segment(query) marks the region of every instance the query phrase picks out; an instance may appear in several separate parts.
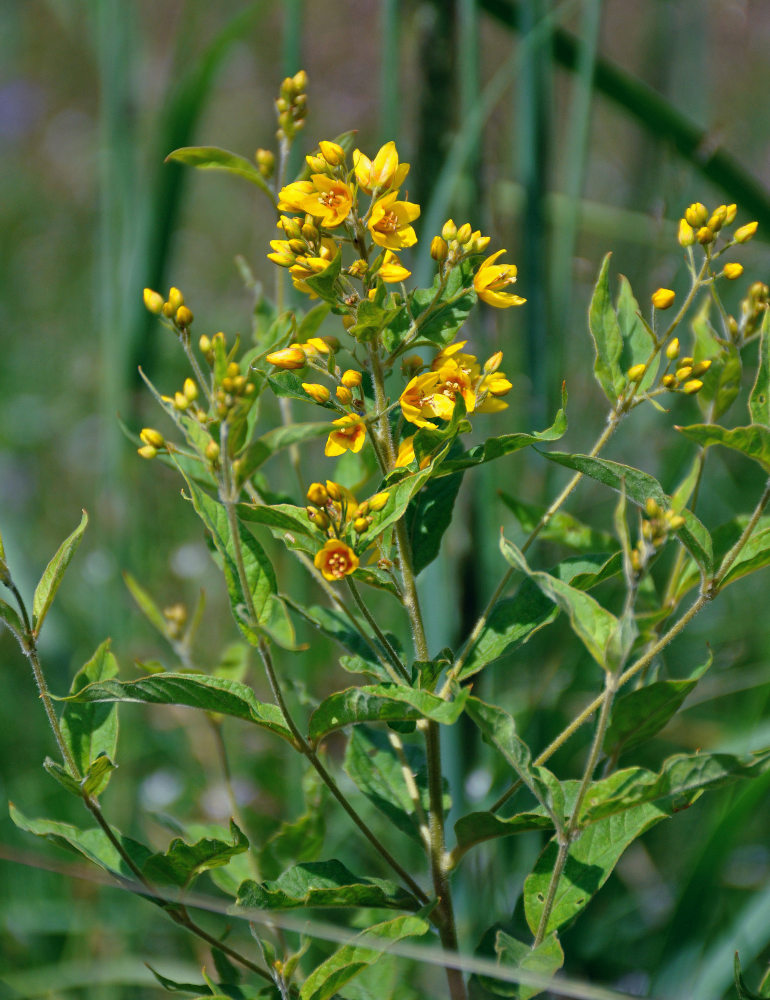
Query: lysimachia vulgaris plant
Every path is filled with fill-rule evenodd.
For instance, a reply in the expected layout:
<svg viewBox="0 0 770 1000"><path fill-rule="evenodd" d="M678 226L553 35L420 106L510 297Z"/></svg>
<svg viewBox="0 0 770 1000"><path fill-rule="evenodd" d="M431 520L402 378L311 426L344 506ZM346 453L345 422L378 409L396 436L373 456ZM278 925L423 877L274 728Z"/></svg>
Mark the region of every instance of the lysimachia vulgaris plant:
<svg viewBox="0 0 770 1000"><path fill-rule="evenodd" d="M141 584L129 577L132 595L178 656L178 668L122 679L107 641L77 673L68 695L55 699L47 687L36 645L41 626L86 525L86 518L54 555L28 606L0 549L0 581L11 594L0 613L30 662L61 757L44 767L92 813L89 829L11 812L19 827L74 850L150 900L211 948L213 962L200 985L161 983L202 996L297 998L420 996L380 955L405 945L439 948L450 997L531 997L543 991L565 962L559 936L590 904L629 844L711 788L770 769L770 749L742 756L700 750L666 758L657 771L634 764L634 753L674 716L709 664L668 667L665 650L695 616L733 582L770 563L770 485L724 525L706 527L694 512L712 445L734 450L770 472L770 345L767 285L749 283L736 316L727 312L721 289L743 278L737 251L757 230L754 222L736 225L736 205L688 206L677 235L691 278L687 294L660 287L642 309L624 277L613 299L607 256L600 269L588 315L596 379L606 399L608 419L586 455L547 449L566 433L566 394L551 427L535 432L512 430L466 448L466 435L506 408L511 387L501 351L479 356L462 327L473 309L521 307L516 268L472 224L447 221L440 234L426 234L436 272L431 287L408 290L410 272L399 254L416 244L420 210L405 193L408 171L391 141L369 158L347 134L318 143L297 180L285 181L289 152L306 117L306 77L285 79L278 100L278 154L260 148L254 162L214 147L179 149L170 158L199 167L224 170L255 183L275 208L278 232L267 255L276 272L276 303L260 300L252 342L197 329L182 292L144 290L145 305L176 337L191 366L181 388L160 392L147 381L166 422L140 431L139 454L178 469L184 498L199 516L224 579L235 623L260 660L273 697L260 701L244 670L206 670L193 648L199 616L177 606L162 612ZM231 827L177 838L158 851L118 831L99 803L116 767L118 706L122 700L200 709L219 732L224 717L240 719L304 761L309 813L278 825L267 842L250 840L234 799ZM437 557L463 474L532 446L572 477L544 510L507 499L523 530L523 541L500 537L501 575L485 610L458 648L435 650L427 642L417 575ZM512 654L557 617L578 637L596 693L546 746L529 746L508 709L474 695L472 679L501 656ZM519 917L491 912L486 927L458 927L451 887L467 876L466 858L479 844L534 831L542 837L542 852L517 892ZM675 395L697 397L704 421L670 429L693 443L692 462L669 493L651 473L601 457L606 444L639 406L652 405L664 427ZM485 805L447 827L448 788L442 768L440 731L464 715L477 727L504 781ZM295 697L291 680L299 621L340 646L342 666L359 680L319 700ZM193 917L190 892L206 872L254 934L216 937ZM616 493L614 532L591 530L562 508L586 477ZM363 873L324 853L322 815L335 804L369 867ZM268 553L285 546L316 584L317 603L308 605L283 592ZM286 914L335 912L343 943L307 949ZM547 765L583 726L594 732L577 777L562 777ZM728 428L718 422L741 395L744 348L753 343L759 359L744 418ZM277 494L261 467L279 451L288 458L295 493ZM568 554L548 570L536 567L536 542L546 539ZM260 424L260 399L278 396L282 423L265 430ZM303 457L312 451L330 472L310 482ZM309 309L282 309L288 278ZM294 422L295 400L318 407L317 421ZM334 471L355 461L357 485ZM585 551L585 538L599 539L599 551Z"/></svg>

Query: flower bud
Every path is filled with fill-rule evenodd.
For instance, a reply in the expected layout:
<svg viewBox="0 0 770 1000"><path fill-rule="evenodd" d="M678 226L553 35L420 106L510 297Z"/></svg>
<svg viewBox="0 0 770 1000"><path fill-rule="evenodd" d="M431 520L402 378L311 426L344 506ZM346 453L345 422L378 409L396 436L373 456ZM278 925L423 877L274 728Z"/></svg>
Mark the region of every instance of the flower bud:
<svg viewBox="0 0 770 1000"><path fill-rule="evenodd" d="M177 287L171 287L169 293L167 301L172 313L176 313L179 307L184 304L184 298L182 293Z"/></svg>
<svg viewBox="0 0 770 1000"><path fill-rule="evenodd" d="M364 532L368 529L370 522L367 517L356 517L353 522L353 527L356 533L360 534Z"/></svg>
<svg viewBox="0 0 770 1000"><path fill-rule="evenodd" d="M430 249L430 254L433 259L438 262L445 260L448 255L448 245L444 238L440 236L434 236L431 242Z"/></svg>
<svg viewBox="0 0 770 1000"><path fill-rule="evenodd" d="M675 531L684 526L685 520L683 516L674 514L671 512L667 512L666 517L668 527L670 531Z"/></svg>
<svg viewBox="0 0 770 1000"><path fill-rule="evenodd" d="M307 359L304 351L296 345L266 355L266 362L280 368L290 370L303 368L306 364Z"/></svg>
<svg viewBox="0 0 770 1000"><path fill-rule="evenodd" d="M155 429L151 428L143 428L140 433L140 438L144 444L159 450L165 447L165 441L161 433Z"/></svg>
<svg viewBox="0 0 770 1000"><path fill-rule="evenodd" d="M300 232L302 237L310 244L315 244L319 238L319 232L316 226L311 222L305 222L301 227Z"/></svg>
<svg viewBox="0 0 770 1000"><path fill-rule="evenodd" d="M198 387L192 378L189 377L185 379L182 390L186 398L191 402L197 399L199 392Z"/></svg>
<svg viewBox="0 0 770 1000"><path fill-rule="evenodd" d="M341 404L348 405L352 402L353 396L350 389L343 385L339 385L336 389L336 397Z"/></svg>
<svg viewBox="0 0 770 1000"><path fill-rule="evenodd" d="M143 291L143 298L144 304L148 311L156 315L162 314L161 313L164 303L163 297L158 293L146 287Z"/></svg>
<svg viewBox="0 0 770 1000"><path fill-rule="evenodd" d="M186 396L181 392L177 391L174 395L173 400L173 406L178 411L185 411L190 406L190 402Z"/></svg>
<svg viewBox="0 0 770 1000"><path fill-rule="evenodd" d="M350 369L343 372L341 379L342 385L350 389L354 388L362 384L362 373L359 371Z"/></svg>
<svg viewBox="0 0 770 1000"><path fill-rule="evenodd" d="M329 498L334 501L337 502L341 501L344 495L343 491L340 485L332 481L326 480L326 488Z"/></svg>
<svg viewBox="0 0 770 1000"><path fill-rule="evenodd" d="M695 363L692 367L692 374L694 377L698 377L704 374L710 368L712 363L711 359L705 359Z"/></svg>
<svg viewBox="0 0 770 1000"><path fill-rule="evenodd" d="M320 404L326 403L330 397L330 392L328 388L322 385L315 383L302 383L303 390L316 402Z"/></svg>
<svg viewBox="0 0 770 1000"><path fill-rule="evenodd" d="M329 141L320 141L319 146L321 154L325 161L331 166L336 166L344 162L345 158L345 152L342 146L335 142Z"/></svg>
<svg viewBox="0 0 770 1000"><path fill-rule="evenodd" d="M688 247L694 245L695 241L695 231L685 218L680 220L677 238L682 247Z"/></svg>
<svg viewBox="0 0 770 1000"><path fill-rule="evenodd" d="M725 222L727 213L727 206L721 205L712 213L706 225L715 233L721 229Z"/></svg>
<svg viewBox="0 0 770 1000"><path fill-rule="evenodd" d="M726 207L726 213L724 223L726 225L731 225L735 218L737 213L737 204L731 204Z"/></svg>
<svg viewBox="0 0 770 1000"><path fill-rule="evenodd" d="M646 371L647 366L644 363L635 365L628 369L627 374L628 379L632 382L638 382L642 380Z"/></svg>
<svg viewBox="0 0 770 1000"><path fill-rule="evenodd" d="M297 95L302 94L307 90L308 78L306 71L302 69L295 74L292 79L292 84Z"/></svg>
<svg viewBox="0 0 770 1000"><path fill-rule="evenodd" d="M682 388L685 393L691 395L697 393L702 388L703 382L698 379L693 379L686 382Z"/></svg>
<svg viewBox="0 0 770 1000"><path fill-rule="evenodd" d="M275 156L272 151L262 148L257 148L255 155L255 161L259 169L260 174L266 179L272 177L275 167Z"/></svg>
<svg viewBox="0 0 770 1000"><path fill-rule="evenodd" d="M486 374L493 374L498 370L502 361L503 355L503 351L497 351L489 358L488 358L484 364L483 369Z"/></svg>
<svg viewBox="0 0 770 1000"><path fill-rule="evenodd" d="M687 379L691 376L692 372L692 365L684 365L678 369L675 374L677 380L681 382Z"/></svg>
<svg viewBox="0 0 770 1000"><path fill-rule="evenodd" d="M157 449L150 445L145 445L137 450L137 453L142 457L149 460L155 458L157 455Z"/></svg>
<svg viewBox="0 0 770 1000"><path fill-rule="evenodd" d="M445 241L450 242L456 238L457 234L457 228L452 219L448 219L442 228L441 235Z"/></svg>
<svg viewBox="0 0 770 1000"><path fill-rule="evenodd" d="M733 236L734 241L738 243L744 243L751 239L756 232L758 224L755 220L738 228L735 232Z"/></svg>
<svg viewBox="0 0 770 1000"><path fill-rule="evenodd" d="M308 165L313 172L314 173L324 173L327 167L327 163L323 157L313 154L308 154L305 158Z"/></svg>
<svg viewBox="0 0 770 1000"><path fill-rule="evenodd" d="M177 310L175 314L175 324L181 328L186 328L190 326L193 321L193 314L187 306L182 305Z"/></svg>
<svg viewBox="0 0 770 1000"><path fill-rule="evenodd" d="M465 223L457 230L456 239L459 244L463 245L470 240L472 233L472 229L470 223Z"/></svg>
<svg viewBox="0 0 770 1000"><path fill-rule="evenodd" d="M652 518L658 516L661 512L660 508L656 501L652 497L648 497L645 502L645 510L648 517Z"/></svg>
<svg viewBox="0 0 770 1000"><path fill-rule="evenodd" d="M218 443L211 439L207 444L205 450L205 457L210 463L214 463L218 461L220 453L220 447Z"/></svg>
<svg viewBox="0 0 770 1000"><path fill-rule="evenodd" d="M679 338L674 338L667 346L665 352L666 357L669 361L674 360L679 356L680 348Z"/></svg>
<svg viewBox="0 0 770 1000"><path fill-rule="evenodd" d="M697 242L703 245L713 242L714 235L711 229L704 225L703 227L699 228L696 234L696 238Z"/></svg>
<svg viewBox="0 0 770 1000"><path fill-rule="evenodd" d="M206 355L210 352L212 348L212 344L210 338L205 335L201 335L198 343L199 349L202 354Z"/></svg>
<svg viewBox="0 0 770 1000"><path fill-rule="evenodd" d="M319 482L315 482L308 488L307 495L307 499L313 504L319 507L325 506L329 499L329 495L325 486Z"/></svg>
<svg viewBox="0 0 770 1000"><path fill-rule="evenodd" d="M663 386L668 389L673 388L676 384L676 377L671 374L667 374L662 377L661 381Z"/></svg>
<svg viewBox="0 0 770 1000"><path fill-rule="evenodd" d="M659 310L664 310L670 308L674 301L675 297L675 292L672 290L664 288L659 288L651 297L652 303L655 308Z"/></svg>
<svg viewBox="0 0 770 1000"><path fill-rule="evenodd" d="M708 210L702 203L699 202L689 205L684 214L686 220L692 227L696 229L704 226L709 216Z"/></svg>
<svg viewBox="0 0 770 1000"><path fill-rule="evenodd" d="M724 265L723 272L725 277L730 280L736 280L744 271L743 265L737 262L729 262Z"/></svg>
<svg viewBox="0 0 770 1000"><path fill-rule="evenodd" d="M370 510L377 512L381 511L384 507L389 499L390 493L386 491L375 494L375 495L370 498L368 502Z"/></svg>
<svg viewBox="0 0 770 1000"><path fill-rule="evenodd" d="M327 514L314 506L306 506L306 512L307 516L316 526L322 530L326 530L329 526L330 520Z"/></svg>

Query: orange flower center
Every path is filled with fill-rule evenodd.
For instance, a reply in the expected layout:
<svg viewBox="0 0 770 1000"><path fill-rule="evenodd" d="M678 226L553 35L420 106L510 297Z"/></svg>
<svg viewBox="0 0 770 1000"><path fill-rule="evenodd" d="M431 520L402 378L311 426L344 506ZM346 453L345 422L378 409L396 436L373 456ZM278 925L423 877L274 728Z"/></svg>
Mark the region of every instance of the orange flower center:
<svg viewBox="0 0 770 1000"><path fill-rule="evenodd" d="M332 209L336 208L344 200L338 192L330 191L319 196L319 202L326 207Z"/></svg>
<svg viewBox="0 0 770 1000"><path fill-rule="evenodd" d="M345 554L341 552L335 552L328 557L327 564L328 570L334 577L339 578L345 576L350 564L349 560Z"/></svg>
<svg viewBox="0 0 770 1000"><path fill-rule="evenodd" d="M389 211L383 215L374 227L378 232L387 233L392 233L397 231L399 227L399 222L397 214L393 211Z"/></svg>

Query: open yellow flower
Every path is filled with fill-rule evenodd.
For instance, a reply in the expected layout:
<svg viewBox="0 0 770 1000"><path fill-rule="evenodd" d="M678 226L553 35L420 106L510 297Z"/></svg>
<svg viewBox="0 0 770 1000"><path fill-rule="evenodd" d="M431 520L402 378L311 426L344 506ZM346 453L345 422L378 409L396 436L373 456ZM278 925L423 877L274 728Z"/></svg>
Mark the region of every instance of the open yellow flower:
<svg viewBox="0 0 770 1000"><path fill-rule="evenodd" d="M325 448L325 455L331 457L342 455L345 451L349 450L355 453L359 452L363 446L366 436L366 426L361 417L355 414L348 414L332 422L337 429L330 433Z"/></svg>
<svg viewBox="0 0 770 1000"><path fill-rule="evenodd" d="M320 219L322 225L329 230L342 224L350 212L353 201L353 193L350 187L342 181L322 174L312 174L310 181L293 183L283 188L279 194L279 210L298 210Z"/></svg>
<svg viewBox="0 0 770 1000"><path fill-rule="evenodd" d="M438 372L440 380L433 398L433 406L438 416L447 420L451 419L454 412L455 402L458 395L462 396L465 404L466 412L470 413L475 409L476 395L474 389L474 380L469 372L452 359L447 359Z"/></svg>
<svg viewBox="0 0 770 1000"><path fill-rule="evenodd" d="M344 542L338 539L329 539L314 557L314 566L319 569L326 580L335 581L353 573L359 567L359 560L354 551Z"/></svg>
<svg viewBox="0 0 770 1000"><path fill-rule="evenodd" d="M379 199L373 207L368 225L373 241L380 246L393 250L414 245L417 241L417 235L410 224L420 216L420 206L415 203L397 200L399 193L394 191Z"/></svg>
<svg viewBox="0 0 770 1000"><path fill-rule="evenodd" d="M498 308L506 308L524 304L527 300L506 290L516 282L517 270L516 265L496 265L494 261L507 251L503 249L490 256L481 265L474 278L474 288L480 299L488 304Z"/></svg>
<svg viewBox="0 0 770 1000"><path fill-rule="evenodd" d="M404 418L419 427L435 426L426 417L439 415L436 411L434 405L434 395L440 380L439 374L435 372L428 372L416 376L408 383L400 398L400 404Z"/></svg>
<svg viewBox="0 0 770 1000"><path fill-rule="evenodd" d="M292 211L305 213L305 209L302 206L306 198L312 196L315 190L314 185L309 181L297 181L283 187L279 193L279 202L278 206L280 211Z"/></svg>
<svg viewBox="0 0 770 1000"><path fill-rule="evenodd" d="M399 158L394 141L390 141L380 148L373 161L367 157L357 149L353 151L353 161L356 178L360 187L369 195L375 188L382 189L399 189L409 170L409 163L399 164Z"/></svg>

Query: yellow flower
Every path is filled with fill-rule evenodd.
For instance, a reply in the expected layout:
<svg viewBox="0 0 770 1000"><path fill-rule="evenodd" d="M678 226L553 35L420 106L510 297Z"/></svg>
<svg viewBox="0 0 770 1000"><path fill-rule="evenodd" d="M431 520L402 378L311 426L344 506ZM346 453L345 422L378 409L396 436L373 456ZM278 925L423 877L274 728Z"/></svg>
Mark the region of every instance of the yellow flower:
<svg viewBox="0 0 770 1000"><path fill-rule="evenodd" d="M336 166L343 162L345 158L345 152L342 146L332 141L324 140L319 142L319 147L321 155L328 164L332 166Z"/></svg>
<svg viewBox="0 0 770 1000"><path fill-rule="evenodd" d="M404 281L411 275L411 272L403 266L396 255L391 250L386 250L383 262L377 272L377 276L387 283L394 283Z"/></svg>
<svg viewBox="0 0 770 1000"><path fill-rule="evenodd" d="M315 567L320 570L326 580L335 581L353 573L359 567L359 561L354 551L345 543L338 539L329 539L316 554L314 560Z"/></svg>
<svg viewBox="0 0 770 1000"><path fill-rule="evenodd" d="M411 435L400 442L395 465L397 468L409 466L415 459L414 441L415 435ZM430 456L426 455L420 463L420 469L424 469L430 462Z"/></svg>
<svg viewBox="0 0 770 1000"><path fill-rule="evenodd" d="M325 455L331 457L342 455L345 451L349 450L355 453L359 452L363 446L366 436L366 426L361 417L355 414L348 414L332 422L337 429L330 433L325 448Z"/></svg>
<svg viewBox="0 0 770 1000"><path fill-rule="evenodd" d="M302 387L309 397L313 399L316 403L322 404L328 401L330 397L330 392L328 388L318 383L301 383Z"/></svg>
<svg viewBox="0 0 770 1000"><path fill-rule="evenodd" d="M475 409L476 395L471 374L456 361L450 357L438 371L440 381L433 398L433 407L436 414L443 419L450 420L453 414L457 395L461 395L465 403L466 412L471 412Z"/></svg>
<svg viewBox="0 0 770 1000"><path fill-rule="evenodd" d="M310 181L293 183L283 188L279 194L279 210L299 210L320 219L323 226L330 229L342 225L352 208L353 194L349 186L342 181L320 174L313 174Z"/></svg>
<svg viewBox="0 0 770 1000"><path fill-rule="evenodd" d="M428 420L424 418L427 416L437 416L434 406L434 394L440 380L439 374L435 372L428 372L411 378L400 398L400 404L404 418L419 427L435 426Z"/></svg>
<svg viewBox="0 0 770 1000"><path fill-rule="evenodd" d="M724 276L730 280L736 280L743 272L743 266L737 262L729 262L724 265L723 271Z"/></svg>
<svg viewBox="0 0 770 1000"><path fill-rule="evenodd" d="M506 408L508 404L497 397L507 394L512 388L512 384L502 371L496 370L481 378L474 387L477 401L474 412L483 413L489 413L498 412Z"/></svg>
<svg viewBox="0 0 770 1000"><path fill-rule="evenodd" d="M516 282L517 270L516 265L498 265L494 263L505 251L504 249L497 252L482 262L474 278L474 288L480 299L488 304L497 308L505 308L522 305L527 300L505 290Z"/></svg>
<svg viewBox="0 0 770 1000"><path fill-rule="evenodd" d="M743 243L751 239L757 230L758 226L758 222L754 221L737 228L733 236L734 242Z"/></svg>
<svg viewBox="0 0 770 1000"><path fill-rule="evenodd" d="M285 369L298 369L303 368L306 364L306 354L299 345L294 345L287 348L271 353L266 356L266 361L274 366Z"/></svg>
<svg viewBox="0 0 770 1000"><path fill-rule="evenodd" d="M379 199L373 207L368 225L373 241L380 246L393 250L414 245L417 241L417 237L410 223L420 216L420 207L415 203L397 200L398 193L394 191Z"/></svg>
<svg viewBox="0 0 770 1000"><path fill-rule="evenodd" d="M409 170L409 163L400 164L394 141L390 141L380 148L373 161L367 157L357 149L353 151L353 160L355 173L359 186L370 195L373 189L399 189Z"/></svg>
<svg viewBox="0 0 770 1000"><path fill-rule="evenodd" d="M675 299L675 293L672 289L658 288L650 298L654 307L659 310L664 310L670 308Z"/></svg>

